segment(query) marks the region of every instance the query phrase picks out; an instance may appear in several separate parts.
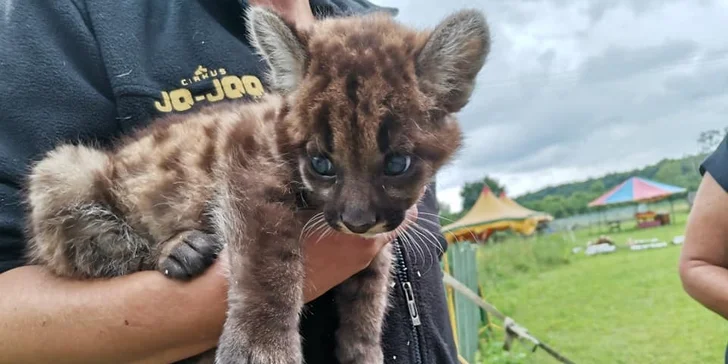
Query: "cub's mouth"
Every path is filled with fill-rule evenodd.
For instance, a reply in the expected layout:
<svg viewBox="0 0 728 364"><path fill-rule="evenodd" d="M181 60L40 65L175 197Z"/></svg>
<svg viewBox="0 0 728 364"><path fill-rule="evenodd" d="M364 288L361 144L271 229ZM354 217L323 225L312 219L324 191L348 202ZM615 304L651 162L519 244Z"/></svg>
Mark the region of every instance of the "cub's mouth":
<svg viewBox="0 0 728 364"><path fill-rule="evenodd" d="M331 227L344 233L355 235L370 239L384 238L389 239L393 239L399 233L417 221L419 213L418 208L418 204L424 196L427 188L425 185L421 190L416 202L404 212L404 217L400 223L393 224L389 221L384 220L369 224L368 226L353 226L344 222L340 219Z"/></svg>
<svg viewBox="0 0 728 364"><path fill-rule="evenodd" d="M403 230L412 224L415 223L418 217L418 209L417 204L415 204L405 211L403 220L397 225L393 226L386 221L379 222L369 228L365 231L357 232L359 231L353 231L343 223L340 220L333 228L343 233L355 235L369 239L377 239L381 238L386 239L393 239Z"/></svg>

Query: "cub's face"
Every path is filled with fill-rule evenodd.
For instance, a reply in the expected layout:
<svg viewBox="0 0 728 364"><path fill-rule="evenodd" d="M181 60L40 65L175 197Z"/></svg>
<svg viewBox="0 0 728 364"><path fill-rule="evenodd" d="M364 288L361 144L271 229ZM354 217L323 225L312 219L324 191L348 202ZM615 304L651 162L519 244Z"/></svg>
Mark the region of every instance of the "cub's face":
<svg viewBox="0 0 728 364"><path fill-rule="evenodd" d="M465 11L450 16L431 32L418 32L396 23L388 15L374 15L321 21L305 32L295 31L276 16L264 10L252 8L247 17L254 43L271 67L269 82L280 92L286 94L290 109L279 130L297 157L301 179L319 206L323 207L324 219L335 229L352 234L371 235L392 231L404 221L408 210L415 205L436 173L461 146L461 133L453 114L467 104L477 75L489 50L489 37L484 18L479 12Z"/></svg>
<svg viewBox="0 0 728 364"><path fill-rule="evenodd" d="M420 113L404 112L392 106L381 106L382 113L367 115L348 104L331 106L325 101L316 108L337 110L338 117L323 117L312 130L299 158L299 168L303 182L323 208L324 217L330 226L345 232L370 235L390 231L398 227L404 221L407 210L414 205L424 192L424 188L440 167L460 145L460 132L455 122L439 127L428 126L427 116Z"/></svg>

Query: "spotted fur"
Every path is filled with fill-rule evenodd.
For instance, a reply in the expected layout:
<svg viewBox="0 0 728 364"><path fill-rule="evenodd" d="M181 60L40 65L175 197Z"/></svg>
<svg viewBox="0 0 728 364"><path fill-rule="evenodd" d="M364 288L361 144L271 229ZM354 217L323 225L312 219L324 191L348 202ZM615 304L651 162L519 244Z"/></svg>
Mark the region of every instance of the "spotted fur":
<svg viewBox="0 0 728 364"><path fill-rule="evenodd" d="M298 30L263 8L251 7L246 17L252 43L270 67L267 82L275 92L251 102L225 102L191 113L164 117L108 151L85 145L60 145L34 166L27 185L29 258L57 275L84 279L119 276L142 270L157 270L175 279L191 279L205 271L226 243L230 285L228 316L215 355L215 363L303 363L298 327L304 277L300 238L312 216L318 216L332 229L369 236L396 233L434 175L460 148L462 136L454 115L467 104L490 47L488 28L481 12L466 9L447 17L433 30L419 31L403 26L384 13L322 20L306 31ZM390 254L386 247L368 267L335 288L340 317L336 354L341 363L383 363L380 341L381 327L387 304ZM314 157L328 160L335 176L324 176L312 163ZM401 174L386 172L395 155L408 162Z"/></svg>

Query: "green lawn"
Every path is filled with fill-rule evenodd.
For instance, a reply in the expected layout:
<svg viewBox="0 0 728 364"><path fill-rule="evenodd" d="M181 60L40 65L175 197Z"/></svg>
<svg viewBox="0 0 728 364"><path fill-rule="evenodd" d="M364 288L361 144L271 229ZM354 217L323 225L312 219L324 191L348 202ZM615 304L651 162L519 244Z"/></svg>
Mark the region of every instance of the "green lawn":
<svg viewBox="0 0 728 364"><path fill-rule="evenodd" d="M577 363L722 363L724 349L728 339L728 324L723 319L702 307L683 292L677 272L677 261L681 247L670 244L667 248L639 251L630 251L622 246L629 237L636 239L656 237L670 242L674 236L683 234L686 215L681 214L672 226L609 234L622 249L608 255L588 257L570 252L573 245L583 245L589 238L584 231L577 234L575 244L560 234L534 239L515 239L482 248L479 255L480 279L487 300L530 330L533 335L542 340ZM518 345L520 352L526 352L526 359L505 361L492 355L481 360L485 363L557 363L542 350L531 355L526 346Z"/></svg>

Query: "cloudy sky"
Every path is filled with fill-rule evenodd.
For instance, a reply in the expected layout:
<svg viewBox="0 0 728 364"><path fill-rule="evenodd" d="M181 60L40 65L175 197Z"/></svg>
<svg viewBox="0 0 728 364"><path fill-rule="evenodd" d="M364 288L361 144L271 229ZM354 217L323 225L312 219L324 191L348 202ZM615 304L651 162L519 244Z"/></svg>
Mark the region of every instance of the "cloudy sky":
<svg viewBox="0 0 728 364"><path fill-rule="evenodd" d="M399 20L420 27L432 27L448 13L466 7L478 8L485 12L491 27L493 46L489 61L479 76L479 84L471 103L459 116L467 134L466 145L459 158L439 175L439 198L457 210L460 206L459 189L462 184L490 174L505 183L511 195L515 196L553 184L582 179L650 164L666 157L678 157L698 151L696 140L700 131L728 126L728 44L724 30L728 20L728 0L373 0L378 4L400 8Z"/></svg>

